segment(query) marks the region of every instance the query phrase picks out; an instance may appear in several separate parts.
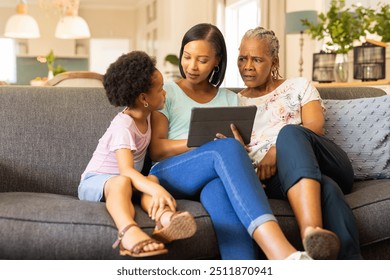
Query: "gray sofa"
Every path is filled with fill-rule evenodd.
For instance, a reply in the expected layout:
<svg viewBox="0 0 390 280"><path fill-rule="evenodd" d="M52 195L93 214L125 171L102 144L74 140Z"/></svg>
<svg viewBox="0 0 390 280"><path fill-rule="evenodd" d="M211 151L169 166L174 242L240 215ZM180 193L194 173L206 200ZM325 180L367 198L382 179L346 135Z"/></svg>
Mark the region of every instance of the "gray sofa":
<svg viewBox="0 0 390 280"><path fill-rule="evenodd" d="M121 109L113 107L109 104L102 88L33 87L28 86L0 86L0 259L125 259L110 247L117 237L117 230L103 203L80 201L77 197L77 188L81 174L90 158L99 138L107 128L112 118ZM360 234L362 252L366 259L390 259L390 179L385 178L390 167L388 161L384 171L377 173L377 178L368 177L357 180L352 193L346 196L356 218ZM167 245L170 253L158 257L162 259L218 259L219 255L216 237L209 216L198 201L178 200L178 210L189 210L195 217L198 227L196 235L189 239L177 241ZM301 248L298 229L291 210L286 201L270 200L271 205L283 230L294 245ZM375 89L363 88L343 89L340 94L337 89L320 89L323 97L330 100L336 91L336 97L362 97L371 95L381 95L385 92L375 93ZM138 207L136 219L143 229L150 233L155 225ZM386 125L387 135L383 140L385 153L389 153L389 126ZM343 109L336 109L336 118L343 118ZM384 116L389 124L389 114ZM364 116L364 111L357 114Z"/></svg>

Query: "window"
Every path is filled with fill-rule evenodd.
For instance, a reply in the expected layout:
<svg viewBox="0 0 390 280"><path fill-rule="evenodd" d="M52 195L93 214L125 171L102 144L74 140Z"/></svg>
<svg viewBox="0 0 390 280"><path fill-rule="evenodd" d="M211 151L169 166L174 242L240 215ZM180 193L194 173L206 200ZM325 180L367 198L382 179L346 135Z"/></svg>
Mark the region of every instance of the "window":
<svg viewBox="0 0 390 280"><path fill-rule="evenodd" d="M122 39L108 38L106 39L102 38L97 39L90 39L90 55L89 59L90 61L89 70L95 72L103 74L105 73L110 64L118 59L118 57L125 53L129 52L130 48L130 43L129 39Z"/></svg>
<svg viewBox="0 0 390 280"><path fill-rule="evenodd" d="M260 22L260 0L241 0L237 1L227 1L225 12L225 38L227 47L228 59L228 64L223 87L243 87L244 85L238 72L237 63L238 49L242 37L247 30L259 26ZM233 2L235 3L228 3Z"/></svg>
<svg viewBox="0 0 390 280"><path fill-rule="evenodd" d="M0 38L0 50L1 48L0 57L0 81L4 81L8 83L16 83L16 63L15 44L13 39L4 38Z"/></svg>

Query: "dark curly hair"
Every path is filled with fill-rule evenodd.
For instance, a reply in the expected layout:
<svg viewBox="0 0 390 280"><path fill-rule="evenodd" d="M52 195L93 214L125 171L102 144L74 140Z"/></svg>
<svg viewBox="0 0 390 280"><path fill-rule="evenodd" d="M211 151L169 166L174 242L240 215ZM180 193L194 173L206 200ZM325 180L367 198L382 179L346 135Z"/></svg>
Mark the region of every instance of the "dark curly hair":
<svg viewBox="0 0 390 280"><path fill-rule="evenodd" d="M218 71L216 71L211 80L210 83L218 87L221 85L224 79L227 65L227 53L225 41L223 35L219 29L215 26L211 24L207 23L201 23L194 26L187 31L184 36L182 40L180 52L179 59L181 61L183 54L184 48L186 44L192 41L199 40L205 40L212 44L215 50L216 55L220 57L220 62L218 66ZM182 67L181 62L179 68L182 78L187 78ZM210 73L209 78L211 77L212 73Z"/></svg>
<svg viewBox="0 0 390 280"><path fill-rule="evenodd" d="M156 59L151 57L143 51L133 51L126 54L121 55L118 59L109 66L103 78L103 84L110 103L115 106L123 106L134 107L136 98L142 93L148 92L152 84L151 78L153 73L156 69Z"/></svg>

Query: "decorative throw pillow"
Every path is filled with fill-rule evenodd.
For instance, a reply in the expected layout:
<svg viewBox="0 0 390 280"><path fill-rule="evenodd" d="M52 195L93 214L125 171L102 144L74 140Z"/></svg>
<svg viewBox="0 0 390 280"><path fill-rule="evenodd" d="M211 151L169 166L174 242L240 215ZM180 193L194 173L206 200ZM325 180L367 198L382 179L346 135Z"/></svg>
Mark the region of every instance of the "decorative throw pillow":
<svg viewBox="0 0 390 280"><path fill-rule="evenodd" d="M326 109L325 135L341 147L348 155L351 161L354 171L356 180L390 178L390 99L390 95L380 96L381 97L342 100L324 100L324 104Z"/></svg>

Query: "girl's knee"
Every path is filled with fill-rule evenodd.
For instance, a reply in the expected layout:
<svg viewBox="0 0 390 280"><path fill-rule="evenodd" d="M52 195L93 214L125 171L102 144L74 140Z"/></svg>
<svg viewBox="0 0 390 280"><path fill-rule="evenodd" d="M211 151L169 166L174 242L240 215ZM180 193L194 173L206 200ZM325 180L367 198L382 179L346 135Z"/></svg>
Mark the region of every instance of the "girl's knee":
<svg viewBox="0 0 390 280"><path fill-rule="evenodd" d="M128 177L120 175L119 175L109 179L106 183L104 189L105 189L105 193L108 193L113 191L118 192L122 192L129 193L131 196L132 192L131 179Z"/></svg>

